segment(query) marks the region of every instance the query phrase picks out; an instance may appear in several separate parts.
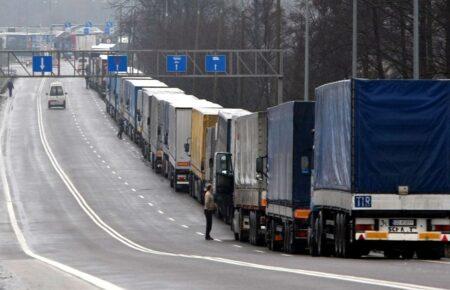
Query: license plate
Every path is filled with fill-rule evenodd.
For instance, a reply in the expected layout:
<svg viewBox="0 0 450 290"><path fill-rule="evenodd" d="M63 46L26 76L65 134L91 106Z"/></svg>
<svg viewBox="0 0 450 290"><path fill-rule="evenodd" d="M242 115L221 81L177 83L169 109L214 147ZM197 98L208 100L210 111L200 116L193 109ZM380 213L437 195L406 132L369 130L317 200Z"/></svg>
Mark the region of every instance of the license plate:
<svg viewBox="0 0 450 290"><path fill-rule="evenodd" d="M412 219L393 219L389 220L389 232L394 233L417 233L417 227L416 220Z"/></svg>

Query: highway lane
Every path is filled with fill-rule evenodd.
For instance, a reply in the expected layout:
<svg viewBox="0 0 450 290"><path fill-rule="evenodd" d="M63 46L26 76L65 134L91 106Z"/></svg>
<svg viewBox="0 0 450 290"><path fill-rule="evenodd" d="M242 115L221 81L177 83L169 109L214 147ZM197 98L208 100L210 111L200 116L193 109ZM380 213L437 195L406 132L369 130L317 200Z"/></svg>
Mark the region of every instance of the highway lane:
<svg viewBox="0 0 450 290"><path fill-rule="evenodd" d="M267 249L234 242L228 226L216 221L213 230L214 237L221 241L206 242L201 235L204 229L204 222L200 205L186 195L173 193L165 180L152 172L141 159L138 149L127 140L121 141L115 137L116 128L104 111L104 104L94 93L83 88L84 79L64 79L64 84L69 93L70 102L66 111L47 111L45 97L41 101L44 128L49 145L60 165L87 202L103 221L129 239L148 248L165 252L218 257L292 269L316 271L446 288L450 286L450 265L415 261L394 261L376 258L356 260L291 256L268 252ZM19 80L16 86L18 90L10 116L9 137L7 141L9 174L13 197L21 227L30 246L38 253L123 287L130 288L178 289L219 289L239 288L245 285L250 289L266 289L295 287L300 285L308 289L343 289L362 288L360 283L259 269L185 257L171 257L139 252L130 248L114 239L92 222L76 201L54 169L42 145L39 135L36 101L40 80Z"/></svg>

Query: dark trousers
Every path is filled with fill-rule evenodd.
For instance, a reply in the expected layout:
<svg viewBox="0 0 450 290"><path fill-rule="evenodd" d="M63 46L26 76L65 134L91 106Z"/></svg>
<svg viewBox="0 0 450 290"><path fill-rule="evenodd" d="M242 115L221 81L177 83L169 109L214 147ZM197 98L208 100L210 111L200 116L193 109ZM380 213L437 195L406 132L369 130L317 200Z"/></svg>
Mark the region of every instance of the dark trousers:
<svg viewBox="0 0 450 290"><path fill-rule="evenodd" d="M9 93L9 97L13 97L12 96L13 89L8 89Z"/></svg>
<svg viewBox="0 0 450 290"><path fill-rule="evenodd" d="M212 226L212 219L213 211L208 210L204 210L205 215L206 219L206 232L205 234L207 238L210 237L210 234Z"/></svg>
<svg viewBox="0 0 450 290"><path fill-rule="evenodd" d="M119 130L117 136L121 139L122 139L122 135L124 131L122 128L119 128Z"/></svg>

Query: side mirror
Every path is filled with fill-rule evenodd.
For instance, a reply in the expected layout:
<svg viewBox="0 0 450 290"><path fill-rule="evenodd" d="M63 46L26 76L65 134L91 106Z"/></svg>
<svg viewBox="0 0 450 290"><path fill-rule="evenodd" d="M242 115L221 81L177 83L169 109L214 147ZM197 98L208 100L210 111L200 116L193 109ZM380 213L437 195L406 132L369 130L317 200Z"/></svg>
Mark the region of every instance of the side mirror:
<svg viewBox="0 0 450 290"><path fill-rule="evenodd" d="M190 144L189 143L185 143L184 145L184 149L186 153L189 153L190 151Z"/></svg>

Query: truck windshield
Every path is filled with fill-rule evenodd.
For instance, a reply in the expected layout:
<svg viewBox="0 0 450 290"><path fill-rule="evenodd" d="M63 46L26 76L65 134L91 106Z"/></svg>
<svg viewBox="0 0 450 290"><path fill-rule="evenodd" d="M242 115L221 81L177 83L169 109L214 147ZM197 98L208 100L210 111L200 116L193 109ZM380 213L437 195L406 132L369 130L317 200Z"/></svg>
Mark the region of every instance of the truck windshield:
<svg viewBox="0 0 450 290"><path fill-rule="evenodd" d="M53 96L59 96L64 94L63 92L63 88L60 86L54 86L52 87L51 88L50 95Z"/></svg>

